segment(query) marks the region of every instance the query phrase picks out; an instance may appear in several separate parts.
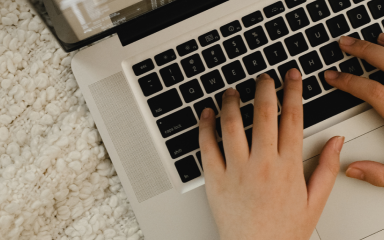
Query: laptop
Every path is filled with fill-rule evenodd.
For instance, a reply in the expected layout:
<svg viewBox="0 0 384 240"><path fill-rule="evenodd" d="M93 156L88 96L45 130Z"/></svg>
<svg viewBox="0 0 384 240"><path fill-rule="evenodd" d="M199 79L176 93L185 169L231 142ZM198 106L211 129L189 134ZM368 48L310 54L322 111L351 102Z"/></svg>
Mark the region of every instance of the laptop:
<svg viewBox="0 0 384 240"><path fill-rule="evenodd" d="M30 0L65 51L79 50L72 60L72 69L137 218L146 240L165 240L220 239L207 202L204 185L204 175L198 141L198 124L201 111L207 107L213 108L217 115L217 139L221 147L220 115L222 94L229 87L237 89L241 96L241 111L248 142L251 138L255 78L262 73L268 73L275 81L277 97L281 101L284 84L283 77L289 68L298 68L303 75L304 139L303 162L307 178L317 164L317 157L327 139L336 135L346 136L346 143L341 157L342 167L334 189L311 240L339 240L384 239L384 191L359 181L345 177L344 171L351 161L366 159L383 161L384 121L367 103L328 85L324 79L324 71L331 69L347 72L379 81L384 79L384 73L366 62L342 52L337 42L342 34L374 42L384 29L384 0L227 0L66 0L42 1Z"/></svg>

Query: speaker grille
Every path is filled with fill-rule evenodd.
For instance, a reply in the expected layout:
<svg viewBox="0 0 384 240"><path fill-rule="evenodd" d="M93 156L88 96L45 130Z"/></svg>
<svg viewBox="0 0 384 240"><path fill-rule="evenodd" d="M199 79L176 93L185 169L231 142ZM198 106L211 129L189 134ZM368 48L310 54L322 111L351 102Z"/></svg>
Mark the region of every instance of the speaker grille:
<svg viewBox="0 0 384 240"><path fill-rule="evenodd" d="M125 171L130 181L138 202L142 202L171 189L172 185L167 175L153 143L147 128L144 122L131 90L123 73L119 72L95 83L89 86L91 92L115 148L121 161Z"/></svg>

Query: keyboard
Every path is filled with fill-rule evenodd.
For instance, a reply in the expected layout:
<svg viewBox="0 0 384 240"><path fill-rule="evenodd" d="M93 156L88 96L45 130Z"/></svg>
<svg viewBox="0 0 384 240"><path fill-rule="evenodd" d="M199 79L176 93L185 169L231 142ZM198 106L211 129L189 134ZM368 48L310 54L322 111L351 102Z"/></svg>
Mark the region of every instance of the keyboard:
<svg viewBox="0 0 384 240"><path fill-rule="evenodd" d="M202 176L201 154L198 140L199 134L198 123L201 112L208 107L213 109L217 116L217 134L220 149L224 155L223 145L221 141L221 130L220 117L222 94L230 87L237 88L241 97L241 112L249 146L252 140L253 102L255 91L255 78L263 73L267 73L274 79L275 83L280 115L283 97L284 77L287 71L292 68L298 68L303 76L303 92L304 128L307 128L363 103L363 101L349 94L336 89L326 83L324 76L325 71L331 69L349 73L360 76L364 75L384 84L384 72L379 71L366 62L342 52L337 41L342 34L376 43L378 35L383 31L384 19L384 0L319 0L315 1L299 0L287 0L276 2L262 9L248 10L248 13L195 36L149 58L131 65L143 95L147 102L146 107L153 116L152 121L164 140L164 144L183 184L187 183Z"/></svg>

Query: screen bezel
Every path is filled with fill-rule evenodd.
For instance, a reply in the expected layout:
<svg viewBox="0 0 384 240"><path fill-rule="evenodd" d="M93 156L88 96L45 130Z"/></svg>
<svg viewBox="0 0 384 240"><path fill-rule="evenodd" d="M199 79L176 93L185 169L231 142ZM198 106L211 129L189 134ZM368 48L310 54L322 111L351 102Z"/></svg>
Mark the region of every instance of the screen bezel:
<svg viewBox="0 0 384 240"><path fill-rule="evenodd" d="M222 3L229 0L177 0L159 8L137 17L127 22L109 29L80 41L73 43L67 43L62 41L56 34L55 27L50 20L45 6L42 2L42 0L29 0L30 3L59 43L65 52L71 52L79 49L116 33L117 33L120 39L122 46L125 46L138 40L168 27L179 22L205 11ZM69 26L67 22L63 23ZM67 21L64 18L63 21ZM160 22L159 19L163 19Z"/></svg>

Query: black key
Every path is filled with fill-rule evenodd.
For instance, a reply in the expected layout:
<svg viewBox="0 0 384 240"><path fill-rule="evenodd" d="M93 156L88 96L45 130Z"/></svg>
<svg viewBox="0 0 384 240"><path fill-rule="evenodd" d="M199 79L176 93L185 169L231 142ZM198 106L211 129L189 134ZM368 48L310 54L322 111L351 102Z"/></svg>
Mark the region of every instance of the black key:
<svg viewBox="0 0 384 240"><path fill-rule="evenodd" d="M350 0L329 0L329 2L334 13L336 13L348 8L352 5L351 4Z"/></svg>
<svg viewBox="0 0 384 240"><path fill-rule="evenodd" d="M225 57L220 45L216 45L212 47L203 51L202 54L206 63L209 69L217 66L225 62L226 61L226 57Z"/></svg>
<svg viewBox="0 0 384 240"><path fill-rule="evenodd" d="M234 21L221 27L220 29L223 36L223 37L227 37L236 33L242 30L242 28L240 23L237 19L236 21Z"/></svg>
<svg viewBox="0 0 384 240"><path fill-rule="evenodd" d="M261 52L258 51L258 52L253 53L243 58L243 61L249 75L252 75L263 70L267 68L267 66Z"/></svg>
<svg viewBox="0 0 384 240"><path fill-rule="evenodd" d="M282 2L280 1L278 2L277 2L264 8L264 12L267 18L270 18L279 14L285 11L285 8Z"/></svg>
<svg viewBox="0 0 384 240"><path fill-rule="evenodd" d="M281 62L287 59L288 57L281 42L278 42L274 44L265 48L264 51L264 53L266 56L270 65L272 66Z"/></svg>
<svg viewBox="0 0 384 240"><path fill-rule="evenodd" d="M263 21L263 17L261 12L260 11L256 11L256 12L250 14L242 18L242 21L245 27L247 28Z"/></svg>
<svg viewBox="0 0 384 240"><path fill-rule="evenodd" d="M306 2L306 0L285 0L286 4L287 4L288 8L292 8L297 6L301 4Z"/></svg>
<svg viewBox="0 0 384 240"><path fill-rule="evenodd" d="M200 165L201 168L204 172L203 168L201 154L200 150L199 152L196 153L196 156Z"/></svg>
<svg viewBox="0 0 384 240"><path fill-rule="evenodd" d="M324 75L325 71L323 71L319 73L319 77L324 89L326 90L326 91L334 88L334 87L330 85L326 82L325 77ZM326 71L329 70L337 71L337 68L336 67L332 67L332 68L326 70Z"/></svg>
<svg viewBox="0 0 384 240"><path fill-rule="evenodd" d="M199 169L193 156L191 155L176 162L175 161L175 166L183 183L186 183L196 178L201 176L200 170Z"/></svg>
<svg viewBox="0 0 384 240"><path fill-rule="evenodd" d="M246 75L241 65L240 60L239 62L238 60L234 62L224 66L223 68L222 66L222 71L228 84L231 84L241 80L245 78L246 76Z"/></svg>
<svg viewBox="0 0 384 240"><path fill-rule="evenodd" d="M308 50L309 49L306 41L302 33L298 33L294 35L285 39L285 45L286 45L291 56L295 56L299 54Z"/></svg>
<svg viewBox="0 0 384 240"><path fill-rule="evenodd" d="M363 75L364 73L363 69L362 69L360 64L357 58L352 58L340 64L340 66L341 72L348 73L359 76Z"/></svg>
<svg viewBox="0 0 384 240"><path fill-rule="evenodd" d="M213 71L202 76L201 75L201 80L206 91L209 94L218 90L224 87L225 85L220 73L218 70L215 70Z"/></svg>
<svg viewBox="0 0 384 240"><path fill-rule="evenodd" d="M342 14L332 18L326 22L329 30L330 30L332 37L335 38L344 34L350 31L349 25L348 24L343 14Z"/></svg>
<svg viewBox="0 0 384 240"><path fill-rule="evenodd" d="M224 47L227 53L229 58L232 59L237 57L247 52L247 50L243 40L242 41L242 37L239 35L223 42Z"/></svg>
<svg viewBox="0 0 384 240"><path fill-rule="evenodd" d="M305 31L308 38L312 47L315 47L328 41L329 39L329 37L325 29L323 23L322 25L321 23L317 25L308 29Z"/></svg>
<svg viewBox="0 0 384 240"><path fill-rule="evenodd" d="M164 139L165 138L166 138L180 132L185 130L197 124L197 122L195 116L192 111L191 107L187 107L177 112L163 118L157 121L157 124L160 131Z"/></svg>
<svg viewBox="0 0 384 240"><path fill-rule="evenodd" d="M348 36L358 39L362 40L361 39L361 38L358 32L354 32L356 33L353 33L349 35ZM347 56L352 56L350 54L346 53Z"/></svg>
<svg viewBox="0 0 384 240"><path fill-rule="evenodd" d="M311 74L311 73L321 69L323 66L323 65L316 51L313 51L299 58L299 60L304 71L306 75Z"/></svg>
<svg viewBox="0 0 384 240"><path fill-rule="evenodd" d="M248 143L249 149L251 149L252 143L252 138L253 128L250 128L246 130L245 133Z"/></svg>
<svg viewBox="0 0 384 240"><path fill-rule="evenodd" d="M370 22L370 18L366 9L363 4L347 12L347 14L349 18L353 28L358 28Z"/></svg>
<svg viewBox="0 0 384 240"><path fill-rule="evenodd" d="M363 29L362 30L362 34L365 40L373 43L377 44L378 37L382 32L380 25L377 23L376 23L372 25Z"/></svg>
<svg viewBox="0 0 384 240"><path fill-rule="evenodd" d="M286 13L286 17L290 26L292 31L295 31L300 29L304 27L309 25L309 20L303 8L299 8L287 14Z"/></svg>
<svg viewBox="0 0 384 240"><path fill-rule="evenodd" d="M177 57L175 51L172 49L171 49L155 56L155 60L158 66L162 66L176 59Z"/></svg>
<svg viewBox="0 0 384 240"><path fill-rule="evenodd" d="M314 125L323 121L338 114L343 112L363 103L363 101L347 93L340 90L336 90L329 93L311 101L303 105L304 111L304 129Z"/></svg>
<svg viewBox="0 0 384 240"><path fill-rule="evenodd" d="M160 116L177 108L182 106L183 104L176 89L172 89L168 91L158 95L148 100L148 104L154 117L156 117Z"/></svg>
<svg viewBox="0 0 384 240"><path fill-rule="evenodd" d="M157 73L152 73L148 75L139 79L139 84L143 92L144 96L149 96L162 90L163 88Z"/></svg>
<svg viewBox="0 0 384 240"><path fill-rule="evenodd" d="M300 72L300 68L299 68L297 63L296 60L292 60L278 67L279 72L281 77L282 77L283 81L284 81L286 74L290 69L295 68L299 70Z"/></svg>
<svg viewBox="0 0 384 240"><path fill-rule="evenodd" d="M201 46L204 47L209 45L220 40L220 36L217 30L213 30L213 31L207 33L203 35L198 38L199 41Z"/></svg>
<svg viewBox="0 0 384 240"><path fill-rule="evenodd" d="M316 22L329 16L330 16L330 12L326 3L324 0L318 0L307 5L307 9L309 12L313 22Z"/></svg>
<svg viewBox="0 0 384 240"><path fill-rule="evenodd" d="M241 108L240 109L241 114L243 122L243 126L245 127L249 126L253 124L254 108L253 104L249 104Z"/></svg>
<svg viewBox="0 0 384 240"><path fill-rule="evenodd" d="M357 4L364 1L366 0L353 0L354 3Z"/></svg>
<svg viewBox="0 0 384 240"><path fill-rule="evenodd" d="M226 90L220 92L216 94L215 93L215 97L218 107L219 105L219 109L222 109L222 97Z"/></svg>
<svg viewBox="0 0 384 240"><path fill-rule="evenodd" d="M374 19L376 19L380 18L384 16L384 1L382 0L373 0L369 2L368 1L368 6L371 12Z"/></svg>
<svg viewBox="0 0 384 240"><path fill-rule="evenodd" d="M150 71L154 69L154 65L152 59L148 59L144 61L139 63L132 66L134 72L136 76L139 76Z"/></svg>
<svg viewBox="0 0 384 240"><path fill-rule="evenodd" d="M189 41L176 47L176 48L178 52L180 57L184 56L197 50L198 50L198 45L196 41L196 40L193 39Z"/></svg>
<svg viewBox="0 0 384 240"><path fill-rule="evenodd" d="M189 103L194 101L204 96L204 94L197 79L193 79L184 84L180 85L180 90L186 103Z"/></svg>
<svg viewBox="0 0 384 240"><path fill-rule="evenodd" d="M277 97L281 105L283 105L284 93L284 89L279 90L276 94L277 94Z"/></svg>
<svg viewBox="0 0 384 240"><path fill-rule="evenodd" d="M307 100L321 94L322 91L320 86L315 76L313 76L304 80L303 81L303 97L306 101Z"/></svg>
<svg viewBox="0 0 384 240"><path fill-rule="evenodd" d="M279 88L283 85L282 84L278 76L277 75L276 71L273 69L270 70L265 73L268 74L273 80L274 78L275 85L275 89Z"/></svg>
<svg viewBox="0 0 384 240"><path fill-rule="evenodd" d="M237 91L240 93L240 97L242 102L245 103L249 101L254 99L255 95L255 91L256 83L254 79L250 79L241 83L236 86Z"/></svg>
<svg viewBox="0 0 384 240"><path fill-rule="evenodd" d="M166 86L169 87L180 82L184 80L184 77L177 63L175 63L171 65L160 70L160 74Z"/></svg>
<svg viewBox="0 0 384 240"><path fill-rule="evenodd" d="M198 127L189 131L178 136L167 141L166 140L166 145L170 154L173 160L199 148L199 129Z"/></svg>
<svg viewBox="0 0 384 240"><path fill-rule="evenodd" d="M366 72L370 72L376 69L375 67L370 64L366 61L365 60L361 60L364 67L366 71Z"/></svg>
<svg viewBox="0 0 384 240"><path fill-rule="evenodd" d="M329 44L324 46L325 47L320 48L320 51L325 62L328 65L332 64L344 58L343 52L341 50L339 46L338 42L333 42Z"/></svg>
<svg viewBox="0 0 384 240"><path fill-rule="evenodd" d="M200 54L195 54L185 59L181 60L181 63L183 67L184 71L188 78L190 78L201 73L205 71L205 68L203 64L199 55Z"/></svg>
<svg viewBox="0 0 384 240"><path fill-rule="evenodd" d="M194 107L198 117L200 118L201 114L205 108L210 108L214 110L216 116L217 114L218 116L218 111L216 107L212 98L210 97L194 104Z"/></svg>
<svg viewBox="0 0 384 240"><path fill-rule="evenodd" d="M245 33L244 35L251 50L255 49L268 43L268 40L262 27L260 26L246 32Z"/></svg>
<svg viewBox="0 0 384 240"><path fill-rule="evenodd" d="M286 35L289 33L288 29L282 17L279 17L275 19L266 23L265 25L271 39L274 40Z"/></svg>
<svg viewBox="0 0 384 240"><path fill-rule="evenodd" d="M374 80L384 85L384 73L383 71L379 71L377 72L376 72L370 75L369 78L372 80Z"/></svg>

